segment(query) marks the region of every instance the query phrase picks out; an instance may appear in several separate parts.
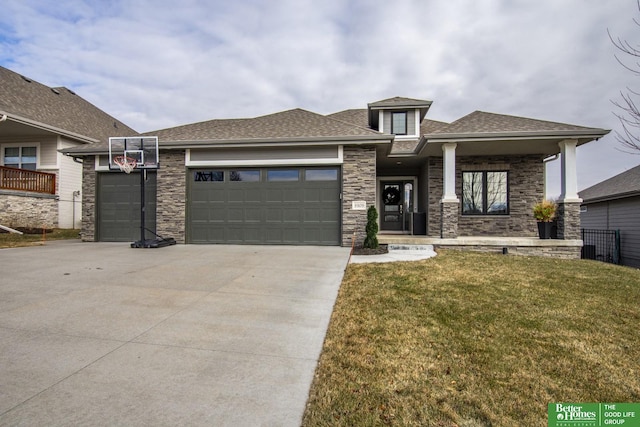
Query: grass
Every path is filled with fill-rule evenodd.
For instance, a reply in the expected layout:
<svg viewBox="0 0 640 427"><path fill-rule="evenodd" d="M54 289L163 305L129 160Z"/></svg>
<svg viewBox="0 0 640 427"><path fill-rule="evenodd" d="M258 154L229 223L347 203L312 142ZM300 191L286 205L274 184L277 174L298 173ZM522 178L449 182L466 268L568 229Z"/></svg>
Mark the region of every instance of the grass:
<svg viewBox="0 0 640 427"><path fill-rule="evenodd" d="M304 426L367 426L380 425L425 426L547 426L547 404L554 402L639 402L640 395L640 271L593 261L495 255L442 250L437 257L422 262L350 265L345 273L313 384L303 422Z"/></svg>
<svg viewBox="0 0 640 427"><path fill-rule="evenodd" d="M0 233L0 248L8 248L26 246L30 246L40 244L49 240L75 239L79 239L79 230L75 229L54 229L44 235L40 232L36 234L23 234L21 235L13 233Z"/></svg>

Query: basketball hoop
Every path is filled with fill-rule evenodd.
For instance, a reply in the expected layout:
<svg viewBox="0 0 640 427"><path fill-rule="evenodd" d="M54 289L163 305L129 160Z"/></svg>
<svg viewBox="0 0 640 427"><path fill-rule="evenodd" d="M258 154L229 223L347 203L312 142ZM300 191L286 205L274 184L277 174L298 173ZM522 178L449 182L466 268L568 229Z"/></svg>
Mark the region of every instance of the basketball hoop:
<svg viewBox="0 0 640 427"><path fill-rule="evenodd" d="M117 156L113 158L113 162L119 167L122 172L129 174L135 169L137 165L137 161L135 158L124 156Z"/></svg>

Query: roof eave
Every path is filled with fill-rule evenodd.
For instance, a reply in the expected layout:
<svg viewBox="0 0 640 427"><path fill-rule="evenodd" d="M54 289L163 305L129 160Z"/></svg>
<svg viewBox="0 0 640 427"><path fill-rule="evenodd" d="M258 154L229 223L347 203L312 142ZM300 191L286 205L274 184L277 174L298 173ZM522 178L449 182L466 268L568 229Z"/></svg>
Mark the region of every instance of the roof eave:
<svg viewBox="0 0 640 427"><path fill-rule="evenodd" d="M588 204L604 202L627 198L640 196L640 190L631 191L622 193L612 194L604 196L593 197L587 199L583 198L582 204ZM579 194L580 197L580 191Z"/></svg>
<svg viewBox="0 0 640 427"><path fill-rule="evenodd" d="M84 143L96 143L100 140L83 135L79 134L49 125L33 120L13 114L2 111L0 111L0 116L6 116L6 120L9 120L18 123L23 124L43 130L51 132L65 136Z"/></svg>
<svg viewBox="0 0 640 427"><path fill-rule="evenodd" d="M587 129L582 131L578 131L574 130L570 131L522 132L499 132L471 133L429 134L424 135L424 138L430 142L454 142L477 141L518 140L560 139L558 138L571 139L598 139L608 134L611 130L601 129Z"/></svg>
<svg viewBox="0 0 640 427"><path fill-rule="evenodd" d="M257 146L261 147L270 146L293 146L302 144L325 145L359 145L382 144L392 143L393 138L391 135L379 134L378 135L356 136L313 137L295 138L297 137L285 138L249 138L245 139L203 140L191 140L159 141L159 148L168 149L197 148L232 147L248 147Z"/></svg>
<svg viewBox="0 0 640 427"><path fill-rule="evenodd" d="M390 144L393 139L392 135L379 134L381 135L361 136L325 137L301 138L282 138L260 139L239 139L217 140L197 140L159 141L159 148L168 150L177 149L200 148L219 148L242 147L248 148L257 147L294 146L302 144L309 145L367 145ZM71 148L60 150L63 154L73 157L79 157L91 155L99 155L108 153L108 148L104 147L97 147L94 149L86 149L86 145L84 149Z"/></svg>

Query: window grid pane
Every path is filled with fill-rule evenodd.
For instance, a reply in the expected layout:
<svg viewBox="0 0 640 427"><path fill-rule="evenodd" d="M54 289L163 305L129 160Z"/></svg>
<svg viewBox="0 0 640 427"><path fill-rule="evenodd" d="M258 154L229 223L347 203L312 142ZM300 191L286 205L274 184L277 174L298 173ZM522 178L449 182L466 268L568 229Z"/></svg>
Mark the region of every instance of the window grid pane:
<svg viewBox="0 0 640 427"><path fill-rule="evenodd" d="M392 115L392 133L398 135L406 135L407 131L407 126L406 128L407 120L407 116L406 112L393 112Z"/></svg>
<svg viewBox="0 0 640 427"><path fill-rule="evenodd" d="M479 214L483 213L483 172L463 172L463 214Z"/></svg>
<svg viewBox="0 0 640 427"><path fill-rule="evenodd" d="M307 169L305 172L305 181L337 181L338 177L338 173L337 169Z"/></svg>
<svg viewBox="0 0 640 427"><path fill-rule="evenodd" d="M285 170L281 170L276 169L272 170L267 170L267 181L288 181L290 182L295 181L299 181L299 172L297 169Z"/></svg>
<svg viewBox="0 0 640 427"><path fill-rule="evenodd" d="M260 170L234 170L229 172L229 181L234 182L256 182L260 181Z"/></svg>
<svg viewBox="0 0 640 427"><path fill-rule="evenodd" d="M487 213L492 214L505 214L508 212L507 207L507 172L487 172L487 176L486 180L487 184Z"/></svg>

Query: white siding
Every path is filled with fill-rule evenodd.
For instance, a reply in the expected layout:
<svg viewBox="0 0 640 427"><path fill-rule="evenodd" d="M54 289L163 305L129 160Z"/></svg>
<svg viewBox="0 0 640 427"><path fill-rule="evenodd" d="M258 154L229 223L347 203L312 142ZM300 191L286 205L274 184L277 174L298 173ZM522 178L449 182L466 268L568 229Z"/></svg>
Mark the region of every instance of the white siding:
<svg viewBox="0 0 640 427"><path fill-rule="evenodd" d="M58 191L59 201L58 205L59 215L59 228L80 228L81 222L81 211L82 169L82 165L78 163L74 162L73 158L57 153L60 169L58 177ZM68 148L78 145L68 141L60 140L59 148ZM75 191L79 192L77 196L72 195Z"/></svg>
<svg viewBox="0 0 640 427"><path fill-rule="evenodd" d="M57 169L59 166L57 162L58 156L57 147L57 140L54 136L54 138L45 138L40 142L39 161L39 169Z"/></svg>

